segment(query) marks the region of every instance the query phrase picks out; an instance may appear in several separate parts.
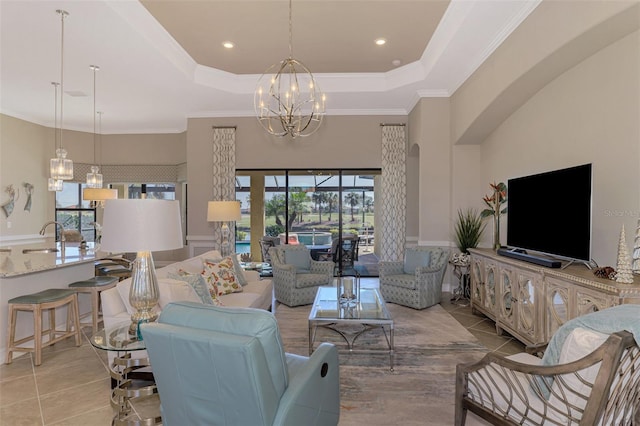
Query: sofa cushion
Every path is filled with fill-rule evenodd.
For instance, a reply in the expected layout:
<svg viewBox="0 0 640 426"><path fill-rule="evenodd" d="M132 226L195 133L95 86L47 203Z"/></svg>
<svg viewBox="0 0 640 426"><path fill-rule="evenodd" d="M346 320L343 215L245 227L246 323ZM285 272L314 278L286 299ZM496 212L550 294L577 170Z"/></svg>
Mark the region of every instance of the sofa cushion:
<svg viewBox="0 0 640 426"><path fill-rule="evenodd" d="M168 303L179 301L184 301L201 303L201 300L190 285L183 281L167 278L158 279L159 294L158 307L162 310Z"/></svg>
<svg viewBox="0 0 640 426"><path fill-rule="evenodd" d="M285 263L293 265L297 271L304 271L308 272L310 269L310 258L309 253L305 250L285 250Z"/></svg>
<svg viewBox="0 0 640 426"><path fill-rule="evenodd" d="M211 293L207 284L202 274L200 273L190 274L181 270L181 272L175 273L169 273L168 278L183 281L190 285L198 296L203 304L216 305L220 305L220 302L217 296L217 291Z"/></svg>
<svg viewBox="0 0 640 426"><path fill-rule="evenodd" d="M429 251L411 250L406 250L405 256L404 269L405 274L415 274L416 268L421 267L429 266L430 262L431 254Z"/></svg>
<svg viewBox="0 0 640 426"><path fill-rule="evenodd" d="M236 277L232 259L231 257L227 257L217 262L213 262L209 260L204 260L204 270L203 275L209 286L210 291L214 289L214 285L217 289L217 295L220 296L235 292L241 292L242 288Z"/></svg>

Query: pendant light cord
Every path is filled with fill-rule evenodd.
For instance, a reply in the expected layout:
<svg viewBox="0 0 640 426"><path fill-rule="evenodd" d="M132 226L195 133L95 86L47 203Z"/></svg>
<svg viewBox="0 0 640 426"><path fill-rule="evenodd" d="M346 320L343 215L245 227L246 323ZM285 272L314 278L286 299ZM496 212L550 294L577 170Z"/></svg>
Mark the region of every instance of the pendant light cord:
<svg viewBox="0 0 640 426"><path fill-rule="evenodd" d="M60 99L60 135L59 139L60 143L60 148L63 149L62 138L63 116L63 110L64 88L63 84L64 80L64 23L65 17L69 13L61 9L55 11L61 15L61 52L60 89L61 94Z"/></svg>
<svg viewBox="0 0 640 426"><path fill-rule="evenodd" d="M289 59L293 59L292 48L292 0L289 0L289 50L290 52Z"/></svg>

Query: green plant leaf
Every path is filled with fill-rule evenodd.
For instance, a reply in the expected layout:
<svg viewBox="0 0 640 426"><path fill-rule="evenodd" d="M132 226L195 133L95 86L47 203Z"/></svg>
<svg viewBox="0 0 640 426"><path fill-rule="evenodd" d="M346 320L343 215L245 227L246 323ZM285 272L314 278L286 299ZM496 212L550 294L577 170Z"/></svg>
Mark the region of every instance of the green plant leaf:
<svg viewBox="0 0 640 426"><path fill-rule="evenodd" d="M458 218L454 227L456 242L457 246L462 253L468 253L468 249L471 248L477 247L485 227L485 224L483 224L481 215L474 209L468 209L464 210L458 210Z"/></svg>
<svg viewBox="0 0 640 426"><path fill-rule="evenodd" d="M481 218L484 218L495 215L494 214L494 211L491 209L484 209L480 214Z"/></svg>

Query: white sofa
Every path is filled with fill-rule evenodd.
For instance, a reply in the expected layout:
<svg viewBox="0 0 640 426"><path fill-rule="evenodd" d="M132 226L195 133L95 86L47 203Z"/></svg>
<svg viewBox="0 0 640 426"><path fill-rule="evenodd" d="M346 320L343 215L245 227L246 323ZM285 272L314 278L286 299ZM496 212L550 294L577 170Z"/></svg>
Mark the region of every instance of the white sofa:
<svg viewBox="0 0 640 426"><path fill-rule="evenodd" d="M192 258L165 266L156 270L160 298L156 309L159 313L168 303L176 301L188 301L202 303L200 298L189 284L184 281L169 278L169 274L176 273L181 270L193 274L201 273L203 269L203 260L208 259L220 259L221 255L216 249ZM254 271L243 271L247 284L242 287L242 292L228 294L218 297L223 307L248 307L269 310L273 305L273 288L271 279L260 279L258 272ZM101 292L101 301L105 329L129 321L134 310L129 302L129 292L131 284L131 277L120 282L114 288ZM138 351L131 354L133 358L146 357L146 351ZM110 351L109 358L110 364L115 354Z"/></svg>

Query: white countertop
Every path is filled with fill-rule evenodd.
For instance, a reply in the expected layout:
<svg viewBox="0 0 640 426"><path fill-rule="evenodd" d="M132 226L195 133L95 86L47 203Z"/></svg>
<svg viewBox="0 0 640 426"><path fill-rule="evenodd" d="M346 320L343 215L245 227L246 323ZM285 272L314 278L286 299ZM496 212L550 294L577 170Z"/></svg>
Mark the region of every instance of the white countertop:
<svg viewBox="0 0 640 426"><path fill-rule="evenodd" d="M10 252L6 251L10 248L4 248L0 250L0 278L8 278L20 276L27 274L71 266L83 263L93 262L108 255L108 253L94 251L92 243L88 243L86 250L81 250L78 243L67 243L64 253L60 251L60 244L56 244L38 243L40 244L20 245L13 246ZM23 249L48 248L56 247L59 251L48 253L23 253Z"/></svg>

